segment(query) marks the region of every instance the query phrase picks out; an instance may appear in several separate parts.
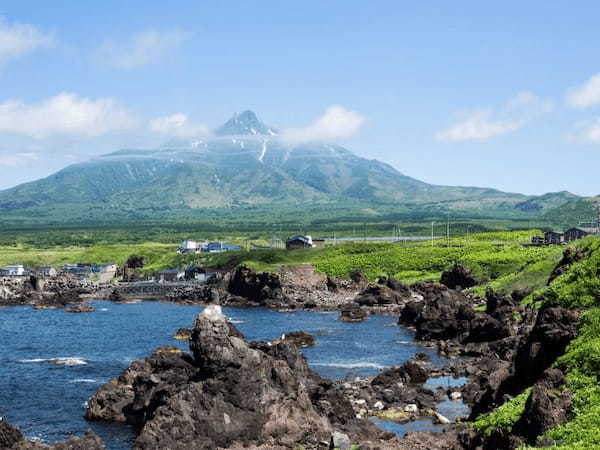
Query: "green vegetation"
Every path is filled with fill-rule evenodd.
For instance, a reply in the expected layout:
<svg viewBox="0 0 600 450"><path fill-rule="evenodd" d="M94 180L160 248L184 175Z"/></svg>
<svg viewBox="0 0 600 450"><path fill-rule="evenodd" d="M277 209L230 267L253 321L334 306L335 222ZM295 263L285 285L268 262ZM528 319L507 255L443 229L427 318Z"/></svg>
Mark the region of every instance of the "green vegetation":
<svg viewBox="0 0 600 450"><path fill-rule="evenodd" d="M0 246L0 266L11 264L24 264L28 266L51 265L58 267L68 262L111 263L122 265L133 253L142 256L146 264L143 270L148 273L193 264L216 266L233 261L239 264L246 264L260 271L276 271L280 266L296 264L314 264L317 270L332 276L346 277L351 270L361 268L372 281L381 275L392 276L406 283L440 279L441 273L458 261L472 270L476 276L484 280L484 284L473 289L474 293L483 294L487 286L509 293L513 290L527 286L543 286L563 249L559 247L523 247L521 243L528 242L537 231L507 231L467 234L447 240L438 238L431 246L431 241L386 243L352 242L305 250L287 251L283 249L270 249L217 254L179 255L174 251L187 234L183 231L173 237L159 229L151 233L141 233L150 238L164 239L143 243L131 242L130 229L114 234L116 242L110 243L110 233L102 229L88 232L77 231L70 235L48 232L35 246L33 235L25 234L19 238L19 243L11 245L7 242ZM247 237L231 235L224 240L244 247L267 246L269 242L257 235ZM80 239L88 245L72 245L76 239ZM57 242L68 242L68 245L50 245Z"/></svg>
<svg viewBox="0 0 600 450"><path fill-rule="evenodd" d="M486 436L490 435L492 431L498 428L508 432L512 430L513 425L517 422L524 410L527 399L532 389L527 389L527 390L489 413L482 415L473 423L473 427L479 432Z"/></svg>
<svg viewBox="0 0 600 450"><path fill-rule="evenodd" d="M589 237L578 242L576 247L584 252L584 258L572 264L565 273L558 277L547 287L541 288L534 292L528 301L534 298L546 304L557 305L567 308L588 308L583 314L577 338L571 342L563 356L558 359L555 365L566 373L568 384L566 388L572 393L573 403L571 414L567 422L548 431L543 437L552 439L556 444L551 448L565 450L600 448L600 385L598 377L600 373L600 298L600 238ZM521 415L530 389L493 411L478 418L473 424L476 429L488 435L496 426L508 431Z"/></svg>

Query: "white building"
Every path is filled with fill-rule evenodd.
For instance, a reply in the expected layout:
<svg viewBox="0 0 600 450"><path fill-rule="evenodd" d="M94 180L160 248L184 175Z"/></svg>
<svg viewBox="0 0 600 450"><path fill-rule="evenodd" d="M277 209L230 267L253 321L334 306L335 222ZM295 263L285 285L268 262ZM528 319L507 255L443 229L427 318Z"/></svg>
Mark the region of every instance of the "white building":
<svg viewBox="0 0 600 450"><path fill-rule="evenodd" d="M24 276L25 274L25 269L23 265L11 265L13 266L8 266L4 267L4 269L5 273L9 276Z"/></svg>
<svg viewBox="0 0 600 450"><path fill-rule="evenodd" d="M191 240L184 240L177 251L177 253L182 254L194 254L199 253L207 246L207 242L199 242Z"/></svg>

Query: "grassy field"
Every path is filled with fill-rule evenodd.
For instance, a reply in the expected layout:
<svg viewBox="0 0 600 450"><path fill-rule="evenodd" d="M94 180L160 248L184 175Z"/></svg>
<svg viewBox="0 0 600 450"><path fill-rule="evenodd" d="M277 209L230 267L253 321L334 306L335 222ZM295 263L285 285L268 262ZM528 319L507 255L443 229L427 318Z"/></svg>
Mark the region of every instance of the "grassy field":
<svg viewBox="0 0 600 450"><path fill-rule="evenodd" d="M447 240L443 239L421 242L378 243L358 242L329 245L323 248L289 251L281 249L256 250L222 254L176 255L177 244L167 242L151 242L140 244L100 244L85 246L55 246L47 248L40 248L30 245L0 246L0 266L11 264L23 264L28 266L45 265L59 266L71 262L107 263L112 262L122 265L131 254L142 255L146 262L145 272L151 272L193 264L213 266L225 263L232 258L259 271L275 271L282 265L313 263L319 271L332 276L346 277L350 271L361 268L372 281L381 275L392 276L406 283L439 279L442 271L459 262L472 269L476 276L487 281L485 285L475 288L474 292L483 293L487 285L506 292L526 286L537 288L542 286L562 253L561 247L525 247L520 244L528 241L539 231L523 231L479 233L460 236ZM228 241L240 244L267 244L264 240L249 241L244 238L232 236Z"/></svg>

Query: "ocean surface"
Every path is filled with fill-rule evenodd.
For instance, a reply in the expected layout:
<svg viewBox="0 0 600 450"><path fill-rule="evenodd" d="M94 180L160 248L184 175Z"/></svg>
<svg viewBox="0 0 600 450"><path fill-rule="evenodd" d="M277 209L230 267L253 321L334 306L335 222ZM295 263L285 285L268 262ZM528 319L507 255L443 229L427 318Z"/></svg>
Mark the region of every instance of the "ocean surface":
<svg viewBox="0 0 600 450"><path fill-rule="evenodd" d="M95 301L96 312L81 314L68 313L63 310L34 310L29 306L0 308L0 415L21 428L26 436L50 443L81 434L90 427L100 435L109 449L122 450L130 448L134 436L128 426L87 422L83 417L86 401L98 387L119 375L131 361L148 356L157 346L174 345L188 351L187 341L176 341L172 336L179 327L190 327L202 307L160 302L125 304ZM418 352L428 353L434 365L442 363L433 350L415 344L413 332L397 326L395 317L372 315L366 322L350 323L337 321L337 313L300 311L296 312L278 312L266 309L223 308L224 313L249 340L272 340L287 332L301 330L316 335L317 345L303 350L311 368L323 376L334 379L343 379L376 374L384 368L401 364ZM382 426L398 433L431 427L431 421L425 420L420 427L418 423L400 425L387 423ZM461 413L460 404L452 403L446 413L450 416ZM64 364L54 364L53 359L61 359ZM458 384L449 380L442 380L448 384Z"/></svg>

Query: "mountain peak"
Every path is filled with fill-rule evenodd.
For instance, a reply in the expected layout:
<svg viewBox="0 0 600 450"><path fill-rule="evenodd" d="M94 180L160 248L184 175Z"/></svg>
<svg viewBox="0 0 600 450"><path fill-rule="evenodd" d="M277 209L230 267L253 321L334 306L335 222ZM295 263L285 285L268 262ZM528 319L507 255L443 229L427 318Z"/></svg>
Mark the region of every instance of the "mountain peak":
<svg viewBox="0 0 600 450"><path fill-rule="evenodd" d="M274 135L275 131L260 121L254 112L250 110L248 110L238 114L237 113L222 126L216 130L216 134L220 136L237 135Z"/></svg>

